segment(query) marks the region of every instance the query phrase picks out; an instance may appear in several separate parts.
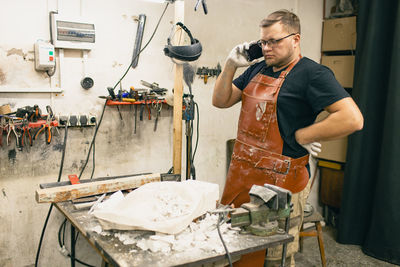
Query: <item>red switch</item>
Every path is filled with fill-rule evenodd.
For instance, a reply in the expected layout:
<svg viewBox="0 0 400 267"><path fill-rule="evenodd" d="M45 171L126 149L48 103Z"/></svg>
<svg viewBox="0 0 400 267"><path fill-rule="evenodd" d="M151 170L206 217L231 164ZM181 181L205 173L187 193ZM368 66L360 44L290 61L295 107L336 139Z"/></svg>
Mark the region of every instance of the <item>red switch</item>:
<svg viewBox="0 0 400 267"><path fill-rule="evenodd" d="M54 59L53 55L52 57L51 55L49 58L50 61L53 61Z"/></svg>

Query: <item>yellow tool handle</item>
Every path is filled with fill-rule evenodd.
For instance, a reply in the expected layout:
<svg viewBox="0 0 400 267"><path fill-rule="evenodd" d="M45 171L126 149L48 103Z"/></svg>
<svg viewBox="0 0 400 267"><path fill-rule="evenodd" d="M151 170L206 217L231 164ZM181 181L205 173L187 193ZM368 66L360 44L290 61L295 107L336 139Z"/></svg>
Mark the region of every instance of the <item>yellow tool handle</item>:
<svg viewBox="0 0 400 267"><path fill-rule="evenodd" d="M136 102L136 100L132 98L122 98L122 101L127 102L132 102L132 103Z"/></svg>

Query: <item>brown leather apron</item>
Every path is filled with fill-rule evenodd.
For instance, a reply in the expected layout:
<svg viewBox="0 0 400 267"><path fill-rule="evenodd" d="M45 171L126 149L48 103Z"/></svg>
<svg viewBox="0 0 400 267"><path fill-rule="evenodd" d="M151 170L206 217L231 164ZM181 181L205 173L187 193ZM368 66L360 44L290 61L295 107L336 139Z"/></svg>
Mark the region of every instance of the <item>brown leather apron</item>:
<svg viewBox="0 0 400 267"><path fill-rule="evenodd" d="M223 204L234 204L236 208L250 200L248 193L253 184L262 185L266 183L276 185L289 190L293 193L299 192L306 187L309 177L308 172L305 166L308 162L308 155L296 159L282 155L283 145L283 140L280 134L277 118L277 100L280 89L284 81L286 76L299 60L300 57L289 65L287 69L281 72L279 77L275 78L265 75L259 73L254 77L243 91L242 96L242 106L239 121L237 138L235 143L225 186L221 202Z"/></svg>

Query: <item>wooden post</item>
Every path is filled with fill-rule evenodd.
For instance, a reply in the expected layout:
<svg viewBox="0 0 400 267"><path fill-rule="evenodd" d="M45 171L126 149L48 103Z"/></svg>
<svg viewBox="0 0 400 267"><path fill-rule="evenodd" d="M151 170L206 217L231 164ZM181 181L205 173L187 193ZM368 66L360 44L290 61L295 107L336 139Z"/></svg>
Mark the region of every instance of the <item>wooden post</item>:
<svg viewBox="0 0 400 267"><path fill-rule="evenodd" d="M174 64L174 94L173 133L173 164L174 174L181 174L182 150L182 108L183 86L183 66L179 64ZM175 24L179 21L183 23L184 21L184 1L176 1L174 5L175 7ZM176 33L174 36L174 44L179 45L183 43L183 38L180 38L180 34ZM182 29L179 30L182 31Z"/></svg>

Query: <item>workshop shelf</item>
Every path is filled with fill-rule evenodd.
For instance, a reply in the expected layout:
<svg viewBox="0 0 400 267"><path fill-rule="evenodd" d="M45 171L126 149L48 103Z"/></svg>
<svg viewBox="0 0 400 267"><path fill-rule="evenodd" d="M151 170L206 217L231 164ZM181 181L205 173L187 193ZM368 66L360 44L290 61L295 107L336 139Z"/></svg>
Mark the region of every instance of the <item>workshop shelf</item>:
<svg viewBox="0 0 400 267"><path fill-rule="evenodd" d="M117 101L111 100L107 100L107 101L106 105L108 106L125 105L131 105L148 104L152 104L167 103L166 100L140 100L133 102Z"/></svg>

